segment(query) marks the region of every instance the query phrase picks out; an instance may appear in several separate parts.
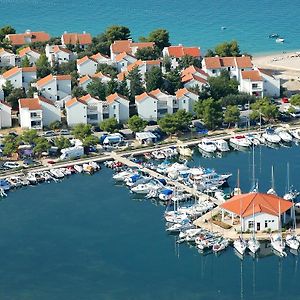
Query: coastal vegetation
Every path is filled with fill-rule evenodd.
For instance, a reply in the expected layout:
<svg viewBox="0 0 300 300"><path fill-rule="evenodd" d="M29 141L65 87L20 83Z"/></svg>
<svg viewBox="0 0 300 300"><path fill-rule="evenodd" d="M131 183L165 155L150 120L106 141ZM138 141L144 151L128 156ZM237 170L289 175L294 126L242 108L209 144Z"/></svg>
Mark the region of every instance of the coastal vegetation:
<svg viewBox="0 0 300 300"><path fill-rule="evenodd" d="M132 131L136 133L136 132L140 132L144 130L147 124L147 121L143 120L143 119L136 115L135 115L130 118L129 117L128 124L128 128Z"/></svg>

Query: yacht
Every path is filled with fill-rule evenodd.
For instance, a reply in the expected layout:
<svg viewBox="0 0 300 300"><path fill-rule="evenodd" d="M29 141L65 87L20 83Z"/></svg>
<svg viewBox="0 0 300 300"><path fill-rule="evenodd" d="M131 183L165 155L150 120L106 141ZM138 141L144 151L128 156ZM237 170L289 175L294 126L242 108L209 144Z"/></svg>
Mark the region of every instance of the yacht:
<svg viewBox="0 0 300 300"><path fill-rule="evenodd" d="M37 180L35 174L33 173L28 173L27 177L26 178L30 183L31 184L37 184Z"/></svg>
<svg viewBox="0 0 300 300"><path fill-rule="evenodd" d="M292 234L288 234L286 237L286 245L290 248L294 250L298 250L299 248L299 242L296 237L296 236Z"/></svg>
<svg viewBox="0 0 300 300"><path fill-rule="evenodd" d="M213 141L213 142L215 145L217 149L218 150L222 152L226 152L230 150L229 146L228 145L227 141L226 141L222 139L218 140Z"/></svg>
<svg viewBox="0 0 300 300"><path fill-rule="evenodd" d="M280 137L282 141L287 143L292 142L292 135L286 130L282 128L276 128L275 131L276 135L277 133L279 137Z"/></svg>
<svg viewBox="0 0 300 300"><path fill-rule="evenodd" d="M248 240L247 245L248 249L254 254L260 249L260 245L259 241L254 237L256 236L253 236Z"/></svg>
<svg viewBox="0 0 300 300"><path fill-rule="evenodd" d="M245 240L240 236L239 239L235 240L233 244L234 248L238 251L237 252L243 255L244 254L247 247L247 244Z"/></svg>
<svg viewBox="0 0 300 300"><path fill-rule="evenodd" d="M131 170L125 170L120 172L119 172L113 175L113 179L117 181L125 181L126 179L127 178L133 175L135 173Z"/></svg>
<svg viewBox="0 0 300 300"><path fill-rule="evenodd" d="M60 179L64 178L64 173L62 172L58 169L50 169L50 171L49 171L51 175L52 176L58 179Z"/></svg>
<svg viewBox="0 0 300 300"><path fill-rule="evenodd" d="M260 141L257 137L256 135L249 133L244 135L246 136L245 137L252 143L250 144L256 145L260 145L261 142Z"/></svg>
<svg viewBox="0 0 300 300"><path fill-rule="evenodd" d="M272 128L267 128L265 132L265 133L262 134L262 135L265 139L268 142L277 144L278 143L282 140L281 139L279 135L275 133L274 129Z"/></svg>
<svg viewBox="0 0 300 300"><path fill-rule="evenodd" d="M232 137L231 137L229 141L233 144L238 147L249 147L251 146L251 142L243 135L236 135Z"/></svg>
<svg viewBox="0 0 300 300"><path fill-rule="evenodd" d="M276 235L271 235L270 239L271 241L271 245L274 250L281 256L285 256L287 254L284 252L285 248L285 243L282 239L281 235L279 234L274 234Z"/></svg>
<svg viewBox="0 0 300 300"><path fill-rule="evenodd" d="M279 38L276 38L275 42L276 40L276 43L284 43L285 39L283 38L277 37Z"/></svg>
<svg viewBox="0 0 300 300"><path fill-rule="evenodd" d="M300 139L300 129L293 129L295 130L291 130L290 132L294 138L298 139L299 141Z"/></svg>
<svg viewBox="0 0 300 300"><path fill-rule="evenodd" d="M4 179L0 179L0 188L4 190L2 191L6 191L10 189L11 187L10 183L6 180Z"/></svg>
<svg viewBox="0 0 300 300"><path fill-rule="evenodd" d="M217 149L216 145L211 141L209 139L203 138L205 139L202 139L200 143L198 145L199 149L203 151L208 153L212 153L216 151Z"/></svg>
<svg viewBox="0 0 300 300"><path fill-rule="evenodd" d="M82 166L78 165L74 165L74 168L77 173L82 173L83 171L83 170Z"/></svg>

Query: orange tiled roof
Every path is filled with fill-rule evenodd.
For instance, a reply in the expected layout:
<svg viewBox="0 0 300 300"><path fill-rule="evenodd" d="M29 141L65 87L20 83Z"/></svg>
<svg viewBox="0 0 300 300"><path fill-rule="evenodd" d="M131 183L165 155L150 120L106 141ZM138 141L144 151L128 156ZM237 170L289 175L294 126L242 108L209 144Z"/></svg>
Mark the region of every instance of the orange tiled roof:
<svg viewBox="0 0 300 300"><path fill-rule="evenodd" d="M55 106L54 102L42 96L38 96L39 101L41 101L49 104L53 106Z"/></svg>
<svg viewBox="0 0 300 300"><path fill-rule="evenodd" d="M18 100L20 101L19 102L20 108L28 108L30 110L40 110L42 109L38 98L22 98Z"/></svg>
<svg viewBox="0 0 300 300"><path fill-rule="evenodd" d="M154 47L154 43L153 42L135 43L134 43L130 40L120 40L118 41L114 41L114 42L111 46L112 52L116 54L123 53L121 52L131 53L132 51L132 47L136 47L137 49L141 49L147 47Z"/></svg>
<svg viewBox="0 0 300 300"><path fill-rule="evenodd" d="M106 97L106 100L108 104L110 104L119 98L124 98L122 99L128 100L128 98L127 97L117 93L113 93L115 94L112 94Z"/></svg>
<svg viewBox="0 0 300 300"><path fill-rule="evenodd" d="M182 78L182 82L187 82L193 80L195 80L202 83L202 84L206 84L207 82L206 80L196 75L189 73L191 74L188 74L183 77Z"/></svg>
<svg viewBox="0 0 300 300"><path fill-rule="evenodd" d="M251 57L247 56L244 56L240 57L235 57L238 68L242 69L245 68L252 68L253 64L252 65Z"/></svg>
<svg viewBox="0 0 300 300"><path fill-rule="evenodd" d="M82 84L88 80L89 80L92 78L88 75L84 75L84 76L79 78L79 84Z"/></svg>
<svg viewBox="0 0 300 300"><path fill-rule="evenodd" d="M86 105L85 101L84 101L79 98L73 97L75 98L70 99L67 101L66 102L66 107L70 107L74 104L77 103L81 103L85 105Z"/></svg>
<svg viewBox="0 0 300 300"><path fill-rule="evenodd" d="M61 51L66 53L70 54L73 52L71 51L66 48L62 47L58 45L54 45L53 48L53 52L56 53Z"/></svg>
<svg viewBox="0 0 300 300"><path fill-rule="evenodd" d="M237 195L233 197L229 200L219 206L226 210L234 213L237 215L244 217L250 216L254 213L265 213L277 216L279 215L279 202L280 204L280 215L289 209L294 205L292 203L279 197L275 195L260 193L249 193L247 194Z"/></svg>
<svg viewBox="0 0 300 300"><path fill-rule="evenodd" d="M188 93L194 93L190 91L186 88L183 88L176 91L176 98L178 99L187 94Z"/></svg>
<svg viewBox="0 0 300 300"><path fill-rule="evenodd" d="M129 72L138 67L143 65L144 63L145 62L141 60L137 60L137 61L131 64L127 67L127 72Z"/></svg>
<svg viewBox="0 0 300 300"><path fill-rule="evenodd" d="M91 56L91 58L95 60L101 59L102 58L109 59L109 57L100 53L97 53Z"/></svg>
<svg viewBox="0 0 300 300"><path fill-rule="evenodd" d="M3 73L2 75L5 79L9 78L14 75L15 75L19 72L21 72L21 68L15 67Z"/></svg>
<svg viewBox="0 0 300 300"><path fill-rule="evenodd" d="M246 79L252 81L261 81L263 80L259 72L260 71L255 70L252 70L248 71L243 71L241 72L243 80L244 79Z"/></svg>
<svg viewBox="0 0 300 300"><path fill-rule="evenodd" d="M93 98L90 94L86 94L88 95L85 95L81 97L80 96L80 100L84 101L85 102L89 102L87 101L91 99L95 99L97 98Z"/></svg>
<svg viewBox="0 0 300 300"><path fill-rule="evenodd" d="M81 65L82 64L90 59L88 56L85 56L80 59L77 59L77 65Z"/></svg>
<svg viewBox="0 0 300 300"><path fill-rule="evenodd" d="M71 80L71 75L55 75L54 78L55 76L57 80Z"/></svg>
<svg viewBox="0 0 300 300"><path fill-rule="evenodd" d="M51 74L47 75L48 76L42 78L36 82L37 87L38 86L42 86L53 80L54 78L52 74Z"/></svg>
<svg viewBox="0 0 300 300"><path fill-rule="evenodd" d="M37 70L36 66L31 66L33 67L25 67L21 68L22 72L36 72Z"/></svg>
<svg viewBox="0 0 300 300"><path fill-rule="evenodd" d="M30 47L26 47L24 48L19 51L19 56L21 57L25 56L28 52L32 52L31 51L36 53L39 54L36 50L30 48Z"/></svg>
<svg viewBox="0 0 300 300"><path fill-rule="evenodd" d="M141 101L148 97L150 97L155 99L157 98L149 93L145 92L139 95L135 96L135 100L137 101Z"/></svg>
<svg viewBox="0 0 300 300"><path fill-rule="evenodd" d="M180 58L186 55L189 55L198 58L202 55L201 54L200 49L197 47L185 47L180 45L178 46L172 46L168 47L168 50L169 56L177 58Z"/></svg>
<svg viewBox="0 0 300 300"><path fill-rule="evenodd" d="M218 69L222 67L221 62L219 57L205 57L204 59L205 65L207 69Z"/></svg>
<svg viewBox="0 0 300 300"><path fill-rule="evenodd" d="M11 44L16 46L20 45L24 45L29 43L38 42L45 42L49 40L50 40L50 36L48 33L44 32L27 32L29 33L24 32L26 33L14 34L8 34L7 37L10 40ZM27 40L28 38L28 42Z"/></svg>
<svg viewBox="0 0 300 300"><path fill-rule="evenodd" d="M124 71L122 72L117 75L117 79L120 81L123 81L126 77L128 74L128 72Z"/></svg>
<svg viewBox="0 0 300 300"><path fill-rule="evenodd" d="M116 57L115 60L118 62L125 58L126 56L130 56L134 58L135 58L135 57L125 52L123 52L119 53Z"/></svg>
<svg viewBox="0 0 300 300"><path fill-rule="evenodd" d="M208 77L208 74L206 72L199 68L194 66L191 66L185 69L181 72L182 77L183 77L189 74L199 73L206 77Z"/></svg>
<svg viewBox="0 0 300 300"><path fill-rule="evenodd" d="M92 43L92 38L90 34L88 33L81 33L83 34L77 33L64 33L62 37L65 45L69 44L74 45L78 44L83 45L88 45Z"/></svg>

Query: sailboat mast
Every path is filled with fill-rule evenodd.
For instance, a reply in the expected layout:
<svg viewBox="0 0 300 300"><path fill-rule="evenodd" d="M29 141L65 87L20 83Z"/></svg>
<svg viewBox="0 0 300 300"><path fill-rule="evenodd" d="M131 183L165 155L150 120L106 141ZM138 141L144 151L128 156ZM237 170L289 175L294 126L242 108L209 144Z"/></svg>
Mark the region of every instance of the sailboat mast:
<svg viewBox="0 0 300 300"><path fill-rule="evenodd" d="M253 187L254 189L255 183L255 159L254 154L255 156L254 149L254 145L253 143L253 147L252 160L252 175Z"/></svg>
<svg viewBox="0 0 300 300"><path fill-rule="evenodd" d="M274 167L272 164L271 173L272 180L271 178L272 182L272 188L274 192L275 190L274 175Z"/></svg>
<svg viewBox="0 0 300 300"><path fill-rule="evenodd" d="M287 192L289 192L290 188L289 172L289 162L287 162Z"/></svg>

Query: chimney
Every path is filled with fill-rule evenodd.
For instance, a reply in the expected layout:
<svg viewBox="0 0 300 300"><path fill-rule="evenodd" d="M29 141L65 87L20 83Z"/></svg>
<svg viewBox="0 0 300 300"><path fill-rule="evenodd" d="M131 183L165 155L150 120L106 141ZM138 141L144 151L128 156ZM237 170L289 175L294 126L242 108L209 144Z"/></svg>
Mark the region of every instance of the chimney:
<svg viewBox="0 0 300 300"><path fill-rule="evenodd" d="M25 32L26 34L30 34L31 32L30 28L29 30L28 28Z"/></svg>
<svg viewBox="0 0 300 300"><path fill-rule="evenodd" d="M83 31L83 34L86 34L86 31Z"/></svg>

